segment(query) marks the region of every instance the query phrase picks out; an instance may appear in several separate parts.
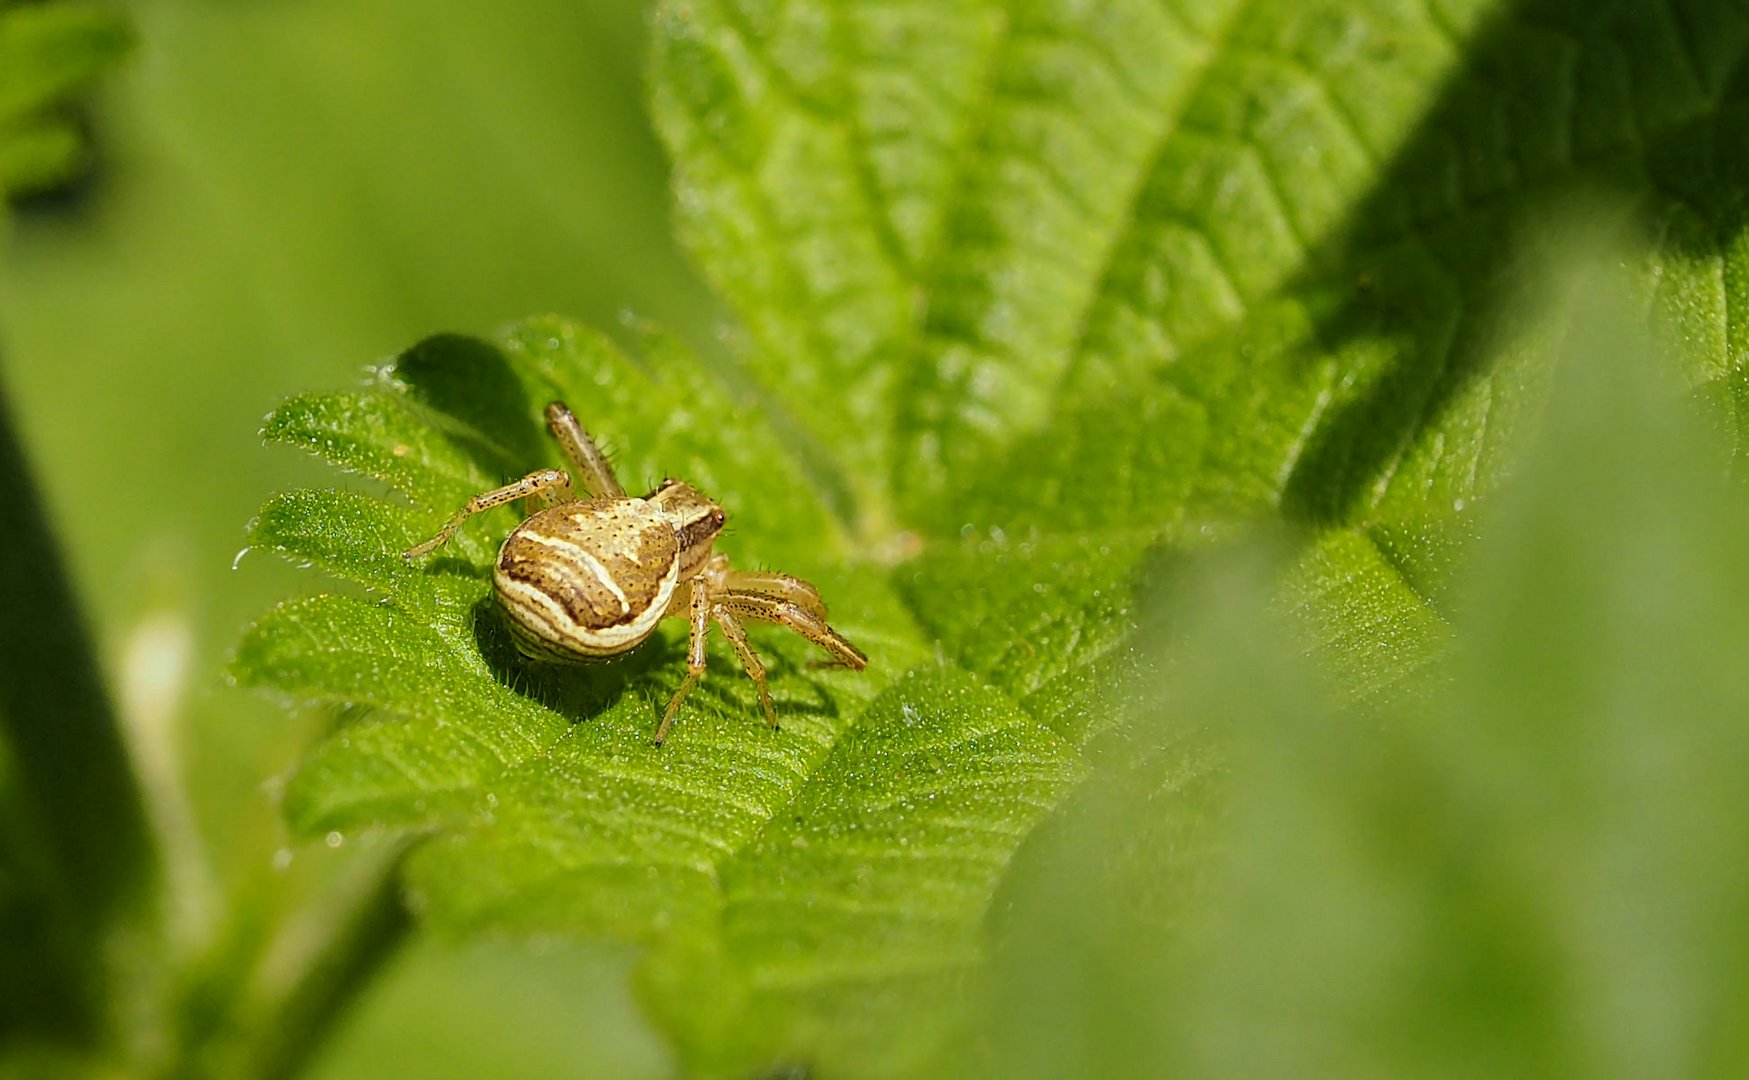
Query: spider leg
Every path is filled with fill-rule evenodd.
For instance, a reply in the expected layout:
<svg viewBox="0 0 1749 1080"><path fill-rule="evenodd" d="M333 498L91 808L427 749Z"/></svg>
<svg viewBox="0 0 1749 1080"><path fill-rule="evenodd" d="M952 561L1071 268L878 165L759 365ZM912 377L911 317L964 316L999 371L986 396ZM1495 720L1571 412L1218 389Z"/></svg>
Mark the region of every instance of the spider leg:
<svg viewBox="0 0 1749 1080"><path fill-rule="evenodd" d="M748 642L745 629L737 618L720 604L713 605L713 616L738 654L749 677L755 682L764 712L771 727L778 728L778 723L767 685L766 669Z"/></svg>
<svg viewBox="0 0 1749 1080"><path fill-rule="evenodd" d="M682 702L702 677L706 664L706 645L711 609L709 591L695 580L688 591L690 632L687 676L668 703L661 723L653 740L659 746L663 743Z"/></svg>
<svg viewBox="0 0 1749 1080"><path fill-rule="evenodd" d="M471 497L462 509L449 518L434 537L404 552L404 557L409 560L420 558L446 543L466 521L473 515L521 498L536 496L547 502L566 501L573 497L572 480L561 470L545 469L530 474L515 482Z"/></svg>
<svg viewBox="0 0 1749 1080"><path fill-rule="evenodd" d="M595 498L620 498L626 495L610 465L572 412L561 402L553 401L546 406L546 416L550 430L575 469L584 488Z"/></svg>
<svg viewBox="0 0 1749 1080"><path fill-rule="evenodd" d="M784 626L819 646L831 656L834 665L861 671L867 666L867 656L828 625L824 619L797 603L754 592L730 590L717 599L716 607L733 615L763 620Z"/></svg>
<svg viewBox="0 0 1749 1080"><path fill-rule="evenodd" d="M723 591L760 596L779 601L787 601L824 623L828 617L827 608L816 587L809 582L791 575L767 571L725 570L721 575Z"/></svg>

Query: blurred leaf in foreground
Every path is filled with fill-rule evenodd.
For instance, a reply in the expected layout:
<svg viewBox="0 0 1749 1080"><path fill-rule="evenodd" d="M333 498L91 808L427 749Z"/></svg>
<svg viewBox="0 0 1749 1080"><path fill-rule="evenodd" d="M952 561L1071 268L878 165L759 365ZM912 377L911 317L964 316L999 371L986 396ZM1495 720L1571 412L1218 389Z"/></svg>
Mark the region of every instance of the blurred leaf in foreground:
<svg viewBox="0 0 1749 1080"><path fill-rule="evenodd" d="M1390 720L1317 706L1317 690L1271 638L1261 589L1231 589L1188 629L1170 697L1120 753L1108 754L1073 810L1025 850L1006 896L1013 906L990 981L992 1075L1366 1076L1742 1076L1749 1059L1749 817L1749 671L1740 660L1749 635L1749 503L1722 479L1724 455L1709 442L1624 312L1634 306L1593 278L1568 345L1544 441L1502 503L1466 583L1449 686L1430 697L1399 702Z"/></svg>
<svg viewBox="0 0 1749 1080"><path fill-rule="evenodd" d="M141 790L54 530L16 429L8 388L0 383L0 594L0 1049L1 1069L72 1068L84 1057L117 1053L138 1035L129 1004L160 990L164 981L157 839L148 827ZM68 114L70 97L117 60L131 38L115 13L73 3L18 4L0 0L0 226L5 226L10 196L44 190L70 177L82 160L85 142Z"/></svg>

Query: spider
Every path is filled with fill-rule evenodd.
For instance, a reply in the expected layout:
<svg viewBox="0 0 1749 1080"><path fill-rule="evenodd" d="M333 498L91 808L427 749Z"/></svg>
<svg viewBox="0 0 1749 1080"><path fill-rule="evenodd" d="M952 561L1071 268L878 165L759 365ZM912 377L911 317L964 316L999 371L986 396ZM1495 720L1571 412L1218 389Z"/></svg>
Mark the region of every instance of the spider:
<svg viewBox="0 0 1749 1080"><path fill-rule="evenodd" d="M827 623L828 611L815 585L788 574L732 569L727 557L711 550L727 519L723 509L690 485L670 477L643 498L629 497L596 445L566 405L555 401L546 406L547 424L590 498L578 498L571 474L555 469L541 469L509 484L474 496L430 539L403 553L412 562L444 545L472 515L528 496L542 505L507 536L497 556L492 584L519 652L533 660L574 663L622 657L647 640L663 617L687 618L690 625L687 676L668 703L654 738L662 745L682 702L704 674L709 623L719 625L757 688L767 721L777 726L764 666L750 646L742 619L756 619L783 625L823 648L832 658L828 665L864 670L868 658Z"/></svg>

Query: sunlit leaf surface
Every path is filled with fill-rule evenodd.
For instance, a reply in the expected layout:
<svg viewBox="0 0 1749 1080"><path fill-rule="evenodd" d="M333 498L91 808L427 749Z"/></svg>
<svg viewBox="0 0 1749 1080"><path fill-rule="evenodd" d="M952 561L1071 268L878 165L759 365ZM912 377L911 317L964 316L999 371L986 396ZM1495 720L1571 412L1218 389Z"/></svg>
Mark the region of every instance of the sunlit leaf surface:
<svg viewBox="0 0 1749 1080"><path fill-rule="evenodd" d="M1678 328L1685 376L1739 437L1732 298L1743 271L1739 238L1746 17L1729 3L1163 3L773 4L687 0L658 10L654 115L674 158L680 232L734 314L730 370L647 328L636 356L556 318L525 322L494 343L440 336L412 348L365 389L296 398L269 419L268 438L317 452L370 486L276 496L256 522L252 541L353 583L338 595L293 600L265 616L238 649L239 677L303 700L348 705L287 789L289 819L303 836L385 827L429 832L406 873L411 895L434 926L616 937L646 944L645 997L694 1069L718 1076L801 1062L830 1075L891 1075L930 1058L954 1027L965 981L986 956L985 919L1013 852L1084 774L1089 742L1124 738L1135 686L1151 676L1135 650L1136 590L1190 554L1260 530L1286 536L1298 553L1276 597L1337 696L1369 707L1441 686L1463 557L1543 408L1560 310L1536 284L1551 221L1588 214L1627 222L1638 303ZM871 665L863 674L815 671L806 642L769 627L754 642L770 660L782 731L763 727L751 686L720 646L666 748L648 745L660 709L684 671L678 625L622 664L560 672L519 661L487 592L488 563L515 512L484 514L428 564L409 569L397 555L476 492L559 459L538 421L549 399L565 399L608 446L629 489L682 475L730 511L724 552L814 580ZM1170 776L1204 777L1201 752L1166 750Z"/></svg>

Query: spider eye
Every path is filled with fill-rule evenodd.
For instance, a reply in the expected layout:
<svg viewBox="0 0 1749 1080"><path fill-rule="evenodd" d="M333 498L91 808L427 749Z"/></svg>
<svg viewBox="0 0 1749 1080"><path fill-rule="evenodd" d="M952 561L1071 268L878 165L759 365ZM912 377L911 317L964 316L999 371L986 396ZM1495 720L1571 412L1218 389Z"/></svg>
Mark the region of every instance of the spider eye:
<svg viewBox="0 0 1749 1080"><path fill-rule="evenodd" d="M657 491L664 491L675 485L677 482L673 477L664 477L658 486Z"/></svg>
<svg viewBox="0 0 1749 1080"><path fill-rule="evenodd" d="M713 513L712 518L714 524L720 527L726 522L726 512L719 508Z"/></svg>

